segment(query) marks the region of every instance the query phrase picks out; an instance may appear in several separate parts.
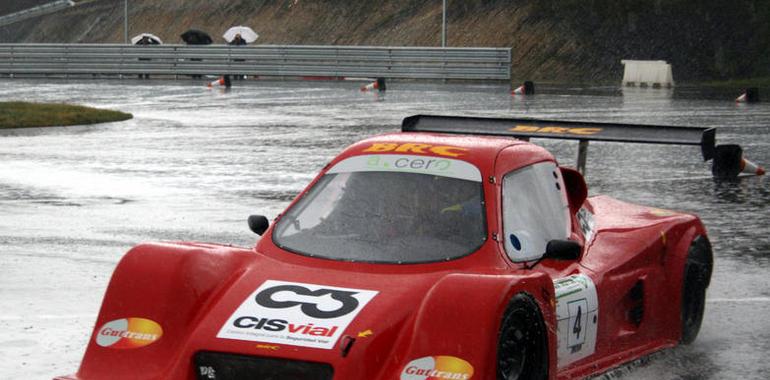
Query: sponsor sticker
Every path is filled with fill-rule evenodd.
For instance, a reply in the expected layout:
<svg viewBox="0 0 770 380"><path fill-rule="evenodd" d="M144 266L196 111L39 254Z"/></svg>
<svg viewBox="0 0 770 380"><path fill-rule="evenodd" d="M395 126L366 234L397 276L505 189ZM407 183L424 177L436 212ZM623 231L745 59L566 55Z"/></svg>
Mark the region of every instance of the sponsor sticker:
<svg viewBox="0 0 770 380"><path fill-rule="evenodd" d="M515 132L537 133L548 134L556 134L579 135L593 135L599 133L604 129L598 128L579 127L575 128L557 127L553 126L549 127L542 127L523 125L517 125L513 128L510 128L510 131Z"/></svg>
<svg viewBox="0 0 770 380"><path fill-rule="evenodd" d="M281 344L328 349L332 349L344 331L362 309L379 292L370 290L354 289L302 283L268 280L251 294L228 319L217 334L218 338Z"/></svg>
<svg viewBox="0 0 770 380"><path fill-rule="evenodd" d="M425 144L411 143L400 144L394 143L375 143L363 150L363 152L374 153L390 152L405 153L430 154L451 157L459 157L465 155L469 149L460 147Z"/></svg>
<svg viewBox="0 0 770 380"><path fill-rule="evenodd" d="M472 365L463 359L451 356L429 356L413 360L406 365L401 374L400 380L464 380L471 379L474 373L474 369Z"/></svg>
<svg viewBox="0 0 770 380"><path fill-rule="evenodd" d="M350 157L338 163L327 172L330 173L367 172L402 172L433 175L472 181L481 182L481 173L475 166L465 161L447 158L388 154L390 155L367 155Z"/></svg>
<svg viewBox="0 0 770 380"><path fill-rule="evenodd" d="M152 320L143 318L125 318L107 322L98 330L95 338L96 342L99 346L117 349L131 349L143 347L151 344L158 340L162 337L163 333L162 327L156 322Z"/></svg>
<svg viewBox="0 0 770 380"><path fill-rule="evenodd" d="M557 348L558 368L562 368L576 361L593 354L595 349L598 325L598 298L595 285L592 279L584 274L576 274L564 278L554 279L554 285L557 302L556 306L557 322Z"/></svg>

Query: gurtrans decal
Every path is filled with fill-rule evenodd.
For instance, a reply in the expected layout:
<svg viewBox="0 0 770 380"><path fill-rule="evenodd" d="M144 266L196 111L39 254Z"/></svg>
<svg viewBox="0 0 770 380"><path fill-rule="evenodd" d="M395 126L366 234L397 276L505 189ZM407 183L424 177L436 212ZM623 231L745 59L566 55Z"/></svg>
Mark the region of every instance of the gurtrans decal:
<svg viewBox="0 0 770 380"><path fill-rule="evenodd" d="M451 356L429 356L413 360L406 365L401 374L400 380L443 380L447 379L454 380L466 380L472 378L474 371L473 366L465 360Z"/></svg>
<svg viewBox="0 0 770 380"><path fill-rule="evenodd" d="M129 349L143 347L153 343L161 338L163 331L161 326L154 321L142 318L125 318L107 322L98 330L95 338L96 342L99 346L117 349Z"/></svg>
<svg viewBox="0 0 770 380"><path fill-rule="evenodd" d="M230 317L217 334L218 338L285 344L326 349L332 349L342 333L362 309L379 292L375 291L344 288L319 285L268 280L247 298Z"/></svg>

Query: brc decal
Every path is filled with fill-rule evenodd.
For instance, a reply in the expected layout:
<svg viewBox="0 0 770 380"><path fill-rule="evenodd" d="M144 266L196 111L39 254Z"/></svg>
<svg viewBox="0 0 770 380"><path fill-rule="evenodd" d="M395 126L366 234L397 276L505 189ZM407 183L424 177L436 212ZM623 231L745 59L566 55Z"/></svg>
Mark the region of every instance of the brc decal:
<svg viewBox="0 0 770 380"><path fill-rule="evenodd" d="M97 332L95 340L99 346L117 349L131 349L143 347L151 344L158 340L162 337L163 333L162 327L156 322L145 318L124 318L105 323Z"/></svg>
<svg viewBox="0 0 770 380"><path fill-rule="evenodd" d="M601 132L603 128L586 128L588 127L580 128L552 127L542 127L522 125L516 125L515 127L510 129L510 131L517 132L539 133L550 134L563 134L586 135L592 135Z"/></svg>
<svg viewBox="0 0 770 380"><path fill-rule="evenodd" d="M408 153L429 154L433 154L450 157L459 157L465 155L468 149L459 147L409 143L404 144L390 143L374 143L362 152L371 152L378 153L387 152Z"/></svg>
<svg viewBox="0 0 770 380"><path fill-rule="evenodd" d="M260 349L267 350L276 351L280 350L280 346L274 345L261 344L257 344L255 347L256 349Z"/></svg>
<svg viewBox="0 0 770 380"><path fill-rule="evenodd" d="M362 309L379 292L369 290L353 289L319 285L268 280L252 293L228 319L217 334L218 338L332 349L344 331Z"/></svg>
<svg viewBox="0 0 770 380"><path fill-rule="evenodd" d="M464 380L471 379L474 373L474 369L472 365L463 359L451 356L429 356L413 360L406 365L402 371L400 380Z"/></svg>

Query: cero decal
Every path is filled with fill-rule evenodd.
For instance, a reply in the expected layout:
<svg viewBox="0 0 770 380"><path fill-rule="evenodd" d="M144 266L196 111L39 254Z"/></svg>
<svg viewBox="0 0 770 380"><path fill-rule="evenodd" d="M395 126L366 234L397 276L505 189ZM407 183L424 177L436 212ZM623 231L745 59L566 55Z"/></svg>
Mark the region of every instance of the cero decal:
<svg viewBox="0 0 770 380"><path fill-rule="evenodd" d="M358 306L358 301L354 296L356 292L345 291L323 288L316 290L311 290L306 287L295 285L281 285L264 290L257 294L256 298L256 302L264 307L278 309L300 306L301 311L308 316L321 319L336 318L347 314L355 310ZM339 308L333 310L327 311L319 309L317 302L327 295L334 300L341 302ZM287 298L283 300L277 300L272 297L280 292L287 292Z"/></svg>
<svg viewBox="0 0 770 380"><path fill-rule="evenodd" d="M586 135L593 135L602 131L602 128L594 128L580 127L576 128L558 127L542 127L523 125L517 125L513 128L510 128L510 131L517 132L539 133L548 134L563 134Z"/></svg>
<svg viewBox="0 0 770 380"><path fill-rule="evenodd" d="M100 346L116 349L130 349L142 347L149 345L160 339L163 334L162 328L157 322L143 318L124 318L105 323L97 332L95 338L96 343Z"/></svg>
<svg viewBox="0 0 770 380"><path fill-rule="evenodd" d="M217 334L218 338L293 345L329 349L333 347L347 327L365 306L379 292L368 290L344 288L321 285L268 280L252 293L233 313Z"/></svg>
<svg viewBox="0 0 770 380"><path fill-rule="evenodd" d="M410 153L427 154L432 154L451 157L459 157L465 154L469 149L459 147L409 143L404 144L390 143L375 143L363 151L365 152L374 152L378 153L387 152Z"/></svg>
<svg viewBox="0 0 770 380"><path fill-rule="evenodd" d="M401 172L439 176L459 179L477 182L481 182L481 174L478 168L472 164L458 159L438 157L430 157L415 155L387 154L373 154L349 157L339 162L328 170L327 174L361 172Z"/></svg>
<svg viewBox="0 0 770 380"><path fill-rule="evenodd" d="M451 356L429 356L410 361L402 370L400 380L437 380L441 379L460 380L466 380L471 379L474 373L474 369L472 365L463 359Z"/></svg>

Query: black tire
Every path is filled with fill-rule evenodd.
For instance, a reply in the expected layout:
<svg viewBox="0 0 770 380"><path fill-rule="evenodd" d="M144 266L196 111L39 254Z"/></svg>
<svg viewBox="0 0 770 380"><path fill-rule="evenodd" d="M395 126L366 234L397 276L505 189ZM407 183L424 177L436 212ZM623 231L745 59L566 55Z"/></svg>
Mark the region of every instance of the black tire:
<svg viewBox="0 0 770 380"><path fill-rule="evenodd" d="M496 371L498 380L536 380L547 379L549 366L548 336L542 314L536 302L529 296L525 294L517 294L511 300L502 320L498 340Z"/></svg>
<svg viewBox="0 0 770 380"><path fill-rule="evenodd" d="M682 291L681 316L681 324L682 330L681 343L686 344L690 344L697 338L701 325L705 307L705 302L706 290L709 285L713 266L713 256L711 246L708 240L704 236L699 236L691 243L684 269Z"/></svg>

